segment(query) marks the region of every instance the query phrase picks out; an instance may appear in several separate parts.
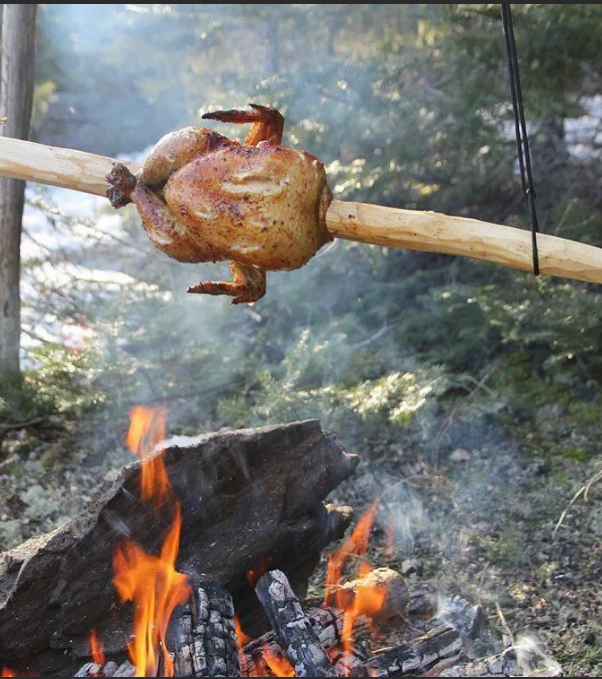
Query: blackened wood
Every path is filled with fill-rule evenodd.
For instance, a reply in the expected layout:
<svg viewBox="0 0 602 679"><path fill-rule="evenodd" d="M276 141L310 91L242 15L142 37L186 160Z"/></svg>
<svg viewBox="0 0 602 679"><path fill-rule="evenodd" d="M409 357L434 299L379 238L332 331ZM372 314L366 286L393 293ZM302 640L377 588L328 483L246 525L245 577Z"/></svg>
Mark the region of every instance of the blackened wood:
<svg viewBox="0 0 602 679"><path fill-rule="evenodd" d="M456 595L446 600L444 604L440 607L435 616L429 623L433 628L446 623L456 629L464 641L469 642L479 637L485 628L487 623L485 614L483 610L480 606L471 604L466 600Z"/></svg>
<svg viewBox="0 0 602 679"><path fill-rule="evenodd" d="M234 624L234 608L231 595L219 582L202 580L194 589L193 601L180 609L177 618L173 623L170 636L173 642L169 647L175 653L175 675L179 677L241 677L241 671L238 653L238 644Z"/></svg>
<svg viewBox="0 0 602 679"><path fill-rule="evenodd" d="M331 665L327 655L283 572L279 570L273 570L264 574L257 583L256 592L270 622L298 677L333 677L338 676Z"/></svg>
<svg viewBox="0 0 602 679"><path fill-rule="evenodd" d="M87 663L80 668L74 676L79 677L134 677L136 673L136 669L128 660L119 665L112 661L107 661L102 667L95 663Z"/></svg>
<svg viewBox="0 0 602 679"><path fill-rule="evenodd" d="M462 641L457 631L449 626L441 625L422 636L372 657L365 665L367 676L378 677L401 676L420 676L452 663L456 660L462 648Z"/></svg>
<svg viewBox="0 0 602 679"><path fill-rule="evenodd" d="M96 663L92 662L83 665L74 675L76 677L92 677L101 676L102 667Z"/></svg>
<svg viewBox="0 0 602 679"><path fill-rule="evenodd" d="M134 666L130 663L126 661L119 666L116 670L113 676L118 677L136 677L136 670ZM110 676L108 673L106 676Z"/></svg>
<svg viewBox="0 0 602 679"><path fill-rule="evenodd" d="M485 658L479 658L470 662L463 663L443 670L439 676L452 677L515 677L522 676L515 653L512 649L508 650L499 654Z"/></svg>
<svg viewBox="0 0 602 679"><path fill-rule="evenodd" d="M261 609L245 574L267 560L275 567L285 568L300 596L326 544L342 536L350 520L350 510L323 505L323 498L355 469L358 459L345 454L331 437L323 433L317 420L209 435L197 444L184 447L170 446L163 454L174 492L181 499L183 524L178 567L182 572L200 569L208 577L223 583L231 593L245 629L244 611ZM171 521L171 513L158 517L153 507L139 503L140 466L136 461L123 470L105 495L97 503L65 526L0 555L0 666L15 667L21 674L73 674L89 654L88 634L92 628L96 629L109 658L125 650L124 639L131 633L132 609L120 603L113 585L112 553L125 536L133 537L149 553L157 554Z"/></svg>
<svg viewBox="0 0 602 679"><path fill-rule="evenodd" d="M306 610L307 618L321 645L326 652L336 672L341 676L357 676L356 672L362 667L369 654L372 643L369 620L364 616L358 616L353 626L354 647L352 653L344 653L340 650L343 645L343 624L344 614L341 610L330 607L319 607ZM271 631L245 644L241 658L242 672L243 676L274 676L263 660L264 652L266 647L273 657L283 661L287 656L274 631Z"/></svg>

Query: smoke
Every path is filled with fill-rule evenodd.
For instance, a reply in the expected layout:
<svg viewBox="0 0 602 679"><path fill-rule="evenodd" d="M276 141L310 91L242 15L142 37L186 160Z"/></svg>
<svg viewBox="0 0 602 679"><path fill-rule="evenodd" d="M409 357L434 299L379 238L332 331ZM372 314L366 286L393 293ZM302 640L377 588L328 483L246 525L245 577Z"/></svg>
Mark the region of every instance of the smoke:
<svg viewBox="0 0 602 679"><path fill-rule="evenodd" d="M516 653L518 665L521 672L521 676L527 677L542 676L553 677L562 676L562 670L558 662L546 652L543 645L535 636L527 634L522 634L517 637L513 646Z"/></svg>

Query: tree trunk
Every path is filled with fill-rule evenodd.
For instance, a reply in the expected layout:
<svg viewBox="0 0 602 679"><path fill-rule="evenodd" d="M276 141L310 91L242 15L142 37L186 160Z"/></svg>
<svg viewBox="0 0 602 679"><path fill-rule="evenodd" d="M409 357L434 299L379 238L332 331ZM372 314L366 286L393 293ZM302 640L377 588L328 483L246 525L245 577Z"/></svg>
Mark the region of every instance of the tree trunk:
<svg viewBox="0 0 602 679"><path fill-rule="evenodd" d="M4 136L22 139L28 139L33 97L36 10L37 4L8 4L3 6L2 27L2 58L0 104L0 114L6 118L3 131ZM19 374L20 317L20 246L25 185L23 181L1 177L0 182L0 383L10 374Z"/></svg>

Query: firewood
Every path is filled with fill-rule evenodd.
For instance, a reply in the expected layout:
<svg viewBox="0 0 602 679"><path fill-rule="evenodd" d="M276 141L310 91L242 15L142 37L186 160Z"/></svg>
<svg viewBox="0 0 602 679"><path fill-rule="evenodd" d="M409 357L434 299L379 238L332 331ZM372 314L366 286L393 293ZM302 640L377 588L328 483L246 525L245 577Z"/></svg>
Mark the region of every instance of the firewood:
<svg viewBox="0 0 602 679"><path fill-rule="evenodd" d="M351 653L338 650L342 648L343 642L343 611L332 607L314 607L306 610L306 616L320 643L326 652L336 672L343 676L357 676L356 671L360 669L368 656L367 650L371 644L370 621L363 615L358 616L353 627L354 647ZM266 648L275 659L282 660L287 657L274 631L272 630L246 644L242 651L241 663L243 676L271 676L269 669L262 660Z"/></svg>
<svg viewBox="0 0 602 679"><path fill-rule="evenodd" d="M324 435L317 421L214 434L189 447L169 447L163 454L174 492L181 499L183 527L177 569L190 572L200 568L206 576L223 584L231 593L245 629L255 635L266 630L253 631L251 623L261 609L246 576L248 570L257 568L269 558L273 567L285 568L296 590L302 595L325 545L342 536L351 518L350 509L325 506L321 500L356 468L357 459L344 453L331 436ZM84 660L89 660L88 634L95 628L109 658L125 651L125 638L131 633L132 611L119 602L113 584L112 553L125 535L137 541L149 553L157 554L172 517L168 511L159 516L153 506L139 503L140 466L137 461L123 470L103 498L68 524L0 555L0 666L16 667L22 674L73 674Z"/></svg>
<svg viewBox="0 0 602 679"><path fill-rule="evenodd" d="M76 677L93 677L102 676L102 667L96 663L91 662L83 665L73 676Z"/></svg>
<svg viewBox="0 0 602 679"><path fill-rule="evenodd" d="M304 601L307 618L337 673L343 676L365 676L363 664L370 655L372 645L371 622L366 615L359 615L354 622L353 631L354 645L352 651L342 652L343 637L344 611L333 606L322 606L322 598L311 598ZM392 610L410 618L413 622L417 622L416 617L425 619L433 614L436 587L427 582L405 581L397 572L387 568L382 568L380 576L385 578L394 591L390 601ZM243 676L273 676L263 660L265 649L276 659L285 660L286 654L272 630L246 644L243 649L241 660ZM361 579L356 579L342 586L348 595L356 591ZM405 608L393 606L392 601L406 602ZM353 601L352 595L343 602L348 603ZM383 620L382 614L378 619Z"/></svg>
<svg viewBox="0 0 602 679"><path fill-rule="evenodd" d="M389 568L384 567L375 569L365 576L333 588L328 598L328 603L346 609L352 606L359 588L377 588L386 590L386 597L381 608L371 616L376 621L383 621L395 615L404 615L410 603L411 598L410 589L405 578L400 573Z"/></svg>
<svg viewBox="0 0 602 679"><path fill-rule="evenodd" d="M273 570L264 574L257 583L256 592L272 626L294 669L296 677L337 677L336 673L331 665L327 655L302 608L284 573L279 570Z"/></svg>
<svg viewBox="0 0 602 679"><path fill-rule="evenodd" d="M378 677L399 676L418 676L438 672L444 667L456 660L462 648L462 640L457 631L445 624L435 628L424 635L374 656L365 663L366 676Z"/></svg>
<svg viewBox="0 0 602 679"><path fill-rule="evenodd" d="M203 579L194 589L193 602L186 605L172 624L173 651L175 655L175 675L179 677L241 677L241 671L238 653L238 644L234 624L234 609L232 598L227 590L217 582Z"/></svg>
<svg viewBox="0 0 602 679"><path fill-rule="evenodd" d="M136 672L135 668L130 662L126 661L119 666L115 671L113 675L115 677L136 677ZM107 674L104 676L112 676Z"/></svg>
<svg viewBox="0 0 602 679"><path fill-rule="evenodd" d="M477 220L436 213L333 200L326 214L327 228L333 236L354 241L385 246L463 256L528 271L533 268L531 234L525 230ZM111 168L113 159L79 151L0 137L0 174L30 181L77 190L105 197L107 188L105 175ZM537 236L540 273L602 284L602 249L586 244L542 233ZM134 172L140 168L134 162L127 165Z"/></svg>
<svg viewBox="0 0 602 679"><path fill-rule="evenodd" d="M343 644L342 632L343 628L344 612L333 606L321 607L322 598L305 599L304 605L307 617L312 627L336 671L342 676L364 676L363 664L370 655L372 645L370 620L364 615L358 616L354 623L353 636L355 643L352 653L344 653L340 650ZM394 591L391 601L407 601L405 608L391 606L391 610L402 613L404 617L409 618L412 624L419 622L416 618L426 619L434 613L435 592L437 588L429 582L407 581L397 572L387 568L382 568L372 572L380 571ZM282 659L287 656L273 631L270 631L244 645L242 659L242 676L271 676L261 657L266 647L274 658ZM347 593L355 591L361 579L346 582L342 587ZM344 602L349 603L354 599L350 598ZM382 571L391 571L384 575Z"/></svg>
<svg viewBox="0 0 602 679"><path fill-rule="evenodd" d="M110 661L105 663L102 667L95 663L87 663L80 668L74 676L77 677L134 677L136 673L136 669L128 660L119 665L112 661Z"/></svg>
<svg viewBox="0 0 602 679"><path fill-rule="evenodd" d="M369 576L369 582L385 582L390 592L383 607L374 618L375 621L383 621L395 615L411 618L428 618L433 615L436 609L436 595L437 587L428 581L407 580L395 570L385 567L375 569ZM333 594L328 598L328 602L339 617L343 613L336 608L337 600L345 606L353 602L354 596L359 585L366 582L363 578L358 578L333 589ZM304 605L311 613L320 606L323 598L313 597L305 600ZM339 590L342 594L339 600L336 594Z"/></svg>

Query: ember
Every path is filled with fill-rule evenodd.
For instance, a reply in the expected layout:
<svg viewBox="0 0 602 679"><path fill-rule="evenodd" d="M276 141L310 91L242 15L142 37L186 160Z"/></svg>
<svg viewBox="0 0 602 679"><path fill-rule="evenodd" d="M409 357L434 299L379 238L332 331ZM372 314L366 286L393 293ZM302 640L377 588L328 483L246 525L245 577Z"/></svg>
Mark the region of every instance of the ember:
<svg viewBox="0 0 602 679"><path fill-rule="evenodd" d="M276 677L295 677L296 675L293 667L288 660L279 656L271 651L267 645L266 645L263 652L263 658L271 671Z"/></svg>
<svg viewBox="0 0 602 679"><path fill-rule="evenodd" d="M249 583L254 589L258 581L263 574L272 568L273 564L272 558L268 555L263 554L259 560L258 565L248 570L246 575Z"/></svg>

